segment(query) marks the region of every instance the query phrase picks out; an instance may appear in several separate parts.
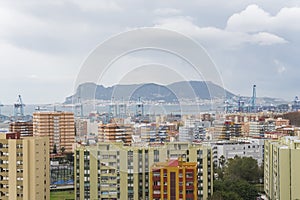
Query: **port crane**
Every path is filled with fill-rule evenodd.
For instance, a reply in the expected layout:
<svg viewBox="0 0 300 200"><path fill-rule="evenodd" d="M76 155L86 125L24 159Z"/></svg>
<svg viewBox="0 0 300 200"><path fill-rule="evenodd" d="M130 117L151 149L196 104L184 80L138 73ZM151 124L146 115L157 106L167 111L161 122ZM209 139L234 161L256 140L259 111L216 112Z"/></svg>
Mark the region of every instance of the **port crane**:
<svg viewBox="0 0 300 200"><path fill-rule="evenodd" d="M252 94L252 96L249 101L249 112L257 112L256 99L256 85L253 85Z"/></svg>
<svg viewBox="0 0 300 200"><path fill-rule="evenodd" d="M294 99L292 106L292 111L298 111L300 108L300 101L297 95Z"/></svg>
<svg viewBox="0 0 300 200"><path fill-rule="evenodd" d="M228 99L224 102L225 113L237 112L257 112L256 97L256 85L253 85L252 92L252 97L247 101L247 104L245 104L245 101L243 97L239 96L237 100L232 99L234 98Z"/></svg>
<svg viewBox="0 0 300 200"><path fill-rule="evenodd" d="M25 104L23 103L21 95L18 95L18 98L15 104L14 105L14 117L24 117L24 110Z"/></svg>

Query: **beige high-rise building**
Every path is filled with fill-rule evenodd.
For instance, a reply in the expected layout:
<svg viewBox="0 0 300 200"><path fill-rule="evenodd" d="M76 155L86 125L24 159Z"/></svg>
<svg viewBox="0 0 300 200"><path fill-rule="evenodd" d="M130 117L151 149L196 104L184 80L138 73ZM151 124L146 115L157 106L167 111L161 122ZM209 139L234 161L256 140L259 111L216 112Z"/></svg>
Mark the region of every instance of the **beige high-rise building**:
<svg viewBox="0 0 300 200"><path fill-rule="evenodd" d="M72 152L72 146L75 141L75 129L74 114L70 112L37 112L33 114L33 136L48 136L49 138L50 149L50 153L56 153L54 152L60 153L62 148L64 148L64 152Z"/></svg>
<svg viewBox="0 0 300 200"><path fill-rule="evenodd" d="M269 199L278 199L282 200L289 199L294 199L292 200L300 199L300 172L299 168L300 164L300 137L295 137L287 136L282 138L279 140L266 140L264 148L265 149L264 156L264 190Z"/></svg>
<svg viewBox="0 0 300 200"><path fill-rule="evenodd" d="M195 188L195 193L200 200L204 200L213 194L213 167L211 147L200 144L182 143L169 143L153 146L127 146L120 143L99 143L95 146L83 146L76 149L74 154L75 186L75 200L90 199L98 199L102 200L106 199L149 200L151 189L150 174L153 163L164 162L168 159L176 159L181 158L184 162L196 164L197 167L195 176L197 184L197 188Z"/></svg>
<svg viewBox="0 0 300 200"><path fill-rule="evenodd" d="M21 199L26 200L50 200L50 195L49 160L49 141L48 137L30 137L20 138L20 133L0 133L0 199L15 200Z"/></svg>

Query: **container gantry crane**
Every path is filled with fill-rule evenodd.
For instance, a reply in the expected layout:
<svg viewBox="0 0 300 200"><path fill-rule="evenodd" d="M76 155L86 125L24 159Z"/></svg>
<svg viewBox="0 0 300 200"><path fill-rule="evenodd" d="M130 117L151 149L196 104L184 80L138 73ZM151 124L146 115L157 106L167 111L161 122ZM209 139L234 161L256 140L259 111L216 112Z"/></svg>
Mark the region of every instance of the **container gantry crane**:
<svg viewBox="0 0 300 200"><path fill-rule="evenodd" d="M298 111L300 108L300 101L297 95L294 99L292 106L292 111Z"/></svg>
<svg viewBox="0 0 300 200"><path fill-rule="evenodd" d="M24 115L24 110L25 104L23 103L21 95L18 95L18 98L15 104L14 105L14 117L23 117Z"/></svg>
<svg viewBox="0 0 300 200"><path fill-rule="evenodd" d="M252 96L249 102L249 107L250 105L249 112L257 112L256 105L256 85L253 85L252 94Z"/></svg>

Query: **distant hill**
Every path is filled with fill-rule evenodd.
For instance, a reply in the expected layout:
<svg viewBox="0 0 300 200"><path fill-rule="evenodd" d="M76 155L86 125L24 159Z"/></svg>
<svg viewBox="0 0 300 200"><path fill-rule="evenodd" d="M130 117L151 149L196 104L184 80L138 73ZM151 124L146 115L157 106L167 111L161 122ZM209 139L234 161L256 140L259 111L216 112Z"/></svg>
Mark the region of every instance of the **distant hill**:
<svg viewBox="0 0 300 200"><path fill-rule="evenodd" d="M178 102L178 99L188 99L193 100L198 99L202 99L225 98L223 97L230 98L236 95L226 90L220 86L215 84L211 82L197 81L181 81L183 82L178 82L167 85L162 85L151 83L142 84L120 85L115 85L111 87L105 87L101 85L97 85L94 83L85 83L80 85L77 89L76 93L71 96L66 98L65 103L76 103L80 96L81 101L96 99L101 100L111 100L113 96L117 100L125 99L125 101L130 100L137 100L140 96L142 100L151 101Z"/></svg>

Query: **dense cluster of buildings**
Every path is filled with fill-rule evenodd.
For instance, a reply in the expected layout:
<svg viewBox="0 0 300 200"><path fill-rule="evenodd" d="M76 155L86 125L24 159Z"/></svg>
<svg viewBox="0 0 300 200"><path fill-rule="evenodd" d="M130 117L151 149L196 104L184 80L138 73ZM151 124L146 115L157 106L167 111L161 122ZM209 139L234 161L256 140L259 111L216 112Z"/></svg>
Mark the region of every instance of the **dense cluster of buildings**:
<svg viewBox="0 0 300 200"><path fill-rule="evenodd" d="M283 117L264 113L244 113L185 115L145 116L140 105L138 114L131 117L122 111L122 117L109 115L109 120L103 120L96 112L88 117L81 116L77 117L72 112L48 111L38 111L33 114L32 121L15 121L9 124L6 131L1 131L0 136L0 199L49 199L50 185L68 184L75 187L75 199L150 199L206 199L213 194L214 167L223 167L227 160L236 156L254 158L260 166L264 165L264 189L269 199L295 199L300 198L299 190L300 182L297 168L300 155L300 129L296 126L291 125L290 120Z"/></svg>

